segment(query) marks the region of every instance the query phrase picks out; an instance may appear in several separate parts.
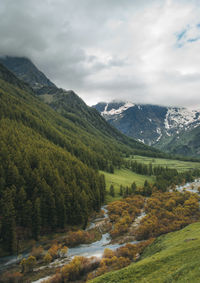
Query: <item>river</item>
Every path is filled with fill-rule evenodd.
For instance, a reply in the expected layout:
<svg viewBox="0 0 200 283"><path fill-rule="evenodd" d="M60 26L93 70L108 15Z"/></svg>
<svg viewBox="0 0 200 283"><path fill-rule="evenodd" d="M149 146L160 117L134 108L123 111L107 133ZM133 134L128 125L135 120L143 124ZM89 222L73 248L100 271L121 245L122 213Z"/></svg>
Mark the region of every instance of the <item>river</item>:
<svg viewBox="0 0 200 283"><path fill-rule="evenodd" d="M111 244L111 238L109 233L103 233L102 236L101 240L94 242L90 244L83 244L76 247L70 248L69 247L66 259L58 259L49 265L53 265L52 264L57 267L63 266L65 264L70 261L73 257L77 256L92 257L97 257L101 258L104 252L104 248L108 248L112 250L115 250L120 247L126 244L126 243L121 244L117 243L115 244ZM104 218L100 218L96 219L90 224L88 231L96 226L98 222L108 219L108 212L105 205L104 207L103 205L102 209L104 212ZM134 224L135 222L137 226L141 220L145 215L145 214L142 210L142 213L135 219ZM40 283L44 280L48 279L50 277L46 277L32 282L33 283ZM139 242L140 241L133 241L130 243L135 244Z"/></svg>

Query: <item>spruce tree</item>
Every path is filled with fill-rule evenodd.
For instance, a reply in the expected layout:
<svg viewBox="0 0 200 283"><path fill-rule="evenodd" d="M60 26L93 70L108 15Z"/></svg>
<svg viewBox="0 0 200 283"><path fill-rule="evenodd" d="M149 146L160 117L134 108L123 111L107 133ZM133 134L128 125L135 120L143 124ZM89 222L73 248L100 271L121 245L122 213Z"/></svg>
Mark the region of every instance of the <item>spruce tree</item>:
<svg viewBox="0 0 200 283"><path fill-rule="evenodd" d="M112 184L110 187L110 194L113 198L115 196L115 192L114 187Z"/></svg>

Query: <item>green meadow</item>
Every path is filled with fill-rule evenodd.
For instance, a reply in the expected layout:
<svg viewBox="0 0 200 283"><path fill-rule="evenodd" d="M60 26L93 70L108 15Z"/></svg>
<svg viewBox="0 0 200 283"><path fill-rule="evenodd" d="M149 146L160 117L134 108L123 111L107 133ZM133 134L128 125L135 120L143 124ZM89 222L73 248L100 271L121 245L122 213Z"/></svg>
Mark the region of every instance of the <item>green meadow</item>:
<svg viewBox="0 0 200 283"><path fill-rule="evenodd" d="M129 266L118 271L108 273L91 281L91 283L102 283L106 282L113 283L152 283L164 283L175 282L184 283L189 282L195 283L200 282L200 223L198 222L190 225L179 231L171 233L158 237L153 244L146 248L141 258L138 262L134 263Z"/></svg>
<svg viewBox="0 0 200 283"><path fill-rule="evenodd" d="M155 179L153 176L149 177L151 176L140 175L135 173L130 170L126 169L115 169L115 170L114 174L109 173L101 171L105 176L106 184L106 189L109 193L110 186L113 185L115 190L115 196L114 198L112 197L108 194L106 197L106 202L108 202L116 200L121 198L120 194L119 196L120 185L123 185L124 187L128 186L130 187L133 182L135 182L137 186L142 187L144 184L145 180L147 180L151 183L153 183Z"/></svg>
<svg viewBox="0 0 200 283"><path fill-rule="evenodd" d="M129 158L127 159L129 160L136 161L138 162L147 164L152 163L153 166L166 166L170 168L174 168L178 170L180 172L192 169L199 168L200 170L200 162L189 162L176 160L166 159L156 158L141 156L136 155Z"/></svg>

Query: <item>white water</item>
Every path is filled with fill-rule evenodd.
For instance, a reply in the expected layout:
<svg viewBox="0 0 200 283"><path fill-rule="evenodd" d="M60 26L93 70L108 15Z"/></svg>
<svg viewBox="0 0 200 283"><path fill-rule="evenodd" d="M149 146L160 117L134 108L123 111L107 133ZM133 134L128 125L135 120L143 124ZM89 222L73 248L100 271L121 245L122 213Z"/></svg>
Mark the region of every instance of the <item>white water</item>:
<svg viewBox="0 0 200 283"><path fill-rule="evenodd" d="M31 282L33 283L39 283L43 282L43 281L51 278L51 276L47 276L45 277L44 277L38 280L34 281Z"/></svg>
<svg viewBox="0 0 200 283"><path fill-rule="evenodd" d="M194 182L190 183L186 183L185 185L177 186L176 185L176 190L180 192L185 191L183 190L188 191L192 193L199 193L198 188L199 186L200 188L200 179L196 179Z"/></svg>

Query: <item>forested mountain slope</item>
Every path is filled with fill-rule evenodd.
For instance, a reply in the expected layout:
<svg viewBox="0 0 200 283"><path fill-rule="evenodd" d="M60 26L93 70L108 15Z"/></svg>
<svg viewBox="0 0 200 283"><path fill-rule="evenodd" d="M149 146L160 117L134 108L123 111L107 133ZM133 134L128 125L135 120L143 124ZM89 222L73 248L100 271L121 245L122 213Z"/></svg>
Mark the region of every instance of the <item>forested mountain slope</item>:
<svg viewBox="0 0 200 283"><path fill-rule="evenodd" d="M128 153L136 151L143 151L151 155L161 154L156 151L152 151L151 148L125 137L119 133L118 139L114 137L118 132L110 126L106 127L106 122L102 118L98 120L99 114L93 109L95 118L88 117L88 125L86 116L81 119L73 113L73 119L63 117L41 101L32 90L4 67L0 65L0 137L0 198L1 202L0 209L0 253L16 251L18 245L21 240L32 237L38 239L39 235L75 224L86 225L88 216L91 211L99 209L104 200L105 190L104 176L98 174L98 169L108 170L111 165L120 167L122 153ZM92 119L97 123L96 127L91 121ZM88 109L83 101L83 108ZM68 115L66 110L64 116ZM84 122L83 127L80 122Z"/></svg>
<svg viewBox="0 0 200 283"><path fill-rule="evenodd" d="M118 147L117 151L123 152L129 149L133 152L139 152L140 154L151 155L164 155L157 150L144 145L141 143L129 138L122 134L114 127L108 124L94 108L88 107L79 96L72 91L67 91L57 87L40 71L37 68L28 58L18 57L11 57L7 56L0 59L0 60L6 67L18 77L26 82L28 81L32 87L35 85L35 77L37 77L37 87L34 87L34 93L40 97L43 101L60 114L69 120L75 125L82 128L85 132L89 133L99 141L102 137L102 141L106 150L110 149L114 144ZM86 142L87 147L93 143L82 140L82 142ZM105 141L105 134L110 141L106 144L107 138ZM128 148L124 149L124 145L128 145ZM23 73L27 75L22 76ZM43 79L44 76L46 80ZM26 65L26 68L23 66Z"/></svg>
<svg viewBox="0 0 200 283"><path fill-rule="evenodd" d="M77 137L88 138L83 132L70 122L60 116L50 108L38 100L33 94L5 81L0 79L0 159L0 236L1 248L0 252L14 252L17 248L17 243L21 240L31 237L37 239L39 235L57 229L62 229L67 225L80 224L85 225L90 211L99 209L101 204L104 200L105 186L104 177L99 175L93 168L105 166L106 150L96 153L80 141ZM4 69L10 82L21 84L12 74ZM112 151L108 160L112 161Z"/></svg>

